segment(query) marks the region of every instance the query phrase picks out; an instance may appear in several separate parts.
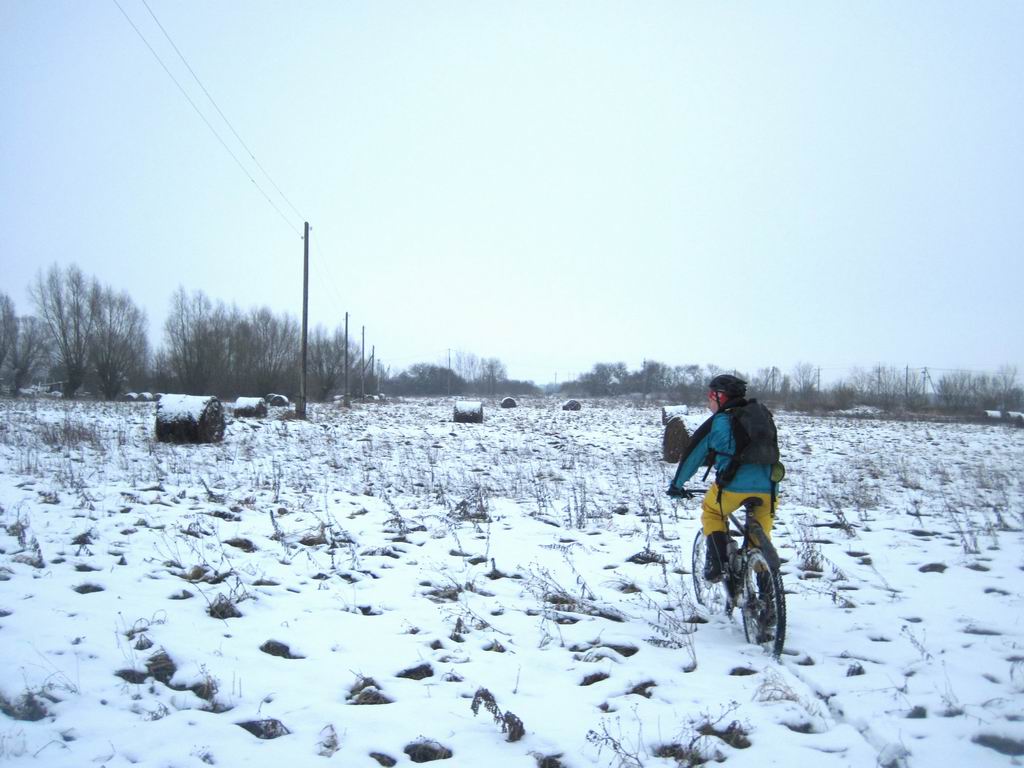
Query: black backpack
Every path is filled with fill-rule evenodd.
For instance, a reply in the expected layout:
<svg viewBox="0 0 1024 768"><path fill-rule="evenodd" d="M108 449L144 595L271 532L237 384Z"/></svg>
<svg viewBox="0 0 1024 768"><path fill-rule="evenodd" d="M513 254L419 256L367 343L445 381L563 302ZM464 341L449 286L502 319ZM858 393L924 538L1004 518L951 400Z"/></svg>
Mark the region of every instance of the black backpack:
<svg viewBox="0 0 1024 768"><path fill-rule="evenodd" d="M784 475L784 468L780 461L777 431L772 414L769 409L755 399L750 399L743 405L728 409L736 451L729 463L721 472L717 473L717 482L720 488L725 488L734 477L740 466L746 464L763 464L772 466L772 481L777 484Z"/></svg>

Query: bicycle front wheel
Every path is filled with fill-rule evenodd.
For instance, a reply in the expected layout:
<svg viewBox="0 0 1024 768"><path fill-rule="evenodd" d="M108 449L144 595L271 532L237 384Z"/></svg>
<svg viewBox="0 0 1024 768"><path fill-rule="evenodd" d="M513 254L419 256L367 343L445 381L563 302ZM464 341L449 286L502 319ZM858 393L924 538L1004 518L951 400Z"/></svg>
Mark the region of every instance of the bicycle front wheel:
<svg viewBox="0 0 1024 768"><path fill-rule="evenodd" d="M726 613L727 598L724 580L718 583L706 581L703 576L704 566L706 561L707 541L702 531L698 530L694 540L692 552L692 576L695 598L698 604L705 607L712 613Z"/></svg>
<svg viewBox="0 0 1024 768"><path fill-rule="evenodd" d="M742 576L741 610L746 638L749 642L760 645L774 657L779 657L784 647L786 624L786 611L784 589L779 571L771 568L768 561L760 550L755 549L748 554Z"/></svg>

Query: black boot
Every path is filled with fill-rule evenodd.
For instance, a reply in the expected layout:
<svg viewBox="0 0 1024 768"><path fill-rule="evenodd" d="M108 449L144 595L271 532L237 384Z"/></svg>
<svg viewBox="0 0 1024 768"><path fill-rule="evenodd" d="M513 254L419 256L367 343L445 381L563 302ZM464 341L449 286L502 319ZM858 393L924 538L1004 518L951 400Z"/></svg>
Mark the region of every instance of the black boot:
<svg viewBox="0 0 1024 768"><path fill-rule="evenodd" d="M726 532L716 531L706 537L706 562L704 567L703 576L706 581L713 582L720 581L724 573L727 557L729 536Z"/></svg>

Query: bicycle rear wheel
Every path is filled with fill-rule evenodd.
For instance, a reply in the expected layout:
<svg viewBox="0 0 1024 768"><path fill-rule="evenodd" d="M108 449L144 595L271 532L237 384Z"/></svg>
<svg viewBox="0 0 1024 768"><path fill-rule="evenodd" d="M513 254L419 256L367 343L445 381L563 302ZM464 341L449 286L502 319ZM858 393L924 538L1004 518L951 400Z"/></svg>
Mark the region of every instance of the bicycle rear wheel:
<svg viewBox="0 0 1024 768"><path fill-rule="evenodd" d="M768 560L760 550L754 549L748 554L742 576L741 610L745 635L748 642L760 645L773 656L777 658L783 650L786 630L786 611L784 589L779 571L770 567Z"/></svg>
<svg viewBox="0 0 1024 768"><path fill-rule="evenodd" d="M706 581L703 576L704 565L706 561L707 541L702 531L698 530L694 540L692 552L692 575L695 597L698 603L706 608L712 613L726 613L727 597L724 579L718 583Z"/></svg>

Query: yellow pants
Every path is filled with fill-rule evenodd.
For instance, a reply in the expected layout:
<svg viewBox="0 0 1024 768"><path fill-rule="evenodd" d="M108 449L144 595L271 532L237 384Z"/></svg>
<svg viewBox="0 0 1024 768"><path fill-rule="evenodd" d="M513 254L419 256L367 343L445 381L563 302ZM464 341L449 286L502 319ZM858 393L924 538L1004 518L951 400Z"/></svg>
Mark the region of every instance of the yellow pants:
<svg viewBox="0 0 1024 768"><path fill-rule="evenodd" d="M770 539L773 522L771 493L744 493L725 490L721 492L721 496L719 501L719 492L717 484L712 484L708 490L702 502L702 515L701 520L705 537L715 532L724 532L728 531L727 516L738 509L744 500L751 497L762 499L762 504L755 508L754 517Z"/></svg>

